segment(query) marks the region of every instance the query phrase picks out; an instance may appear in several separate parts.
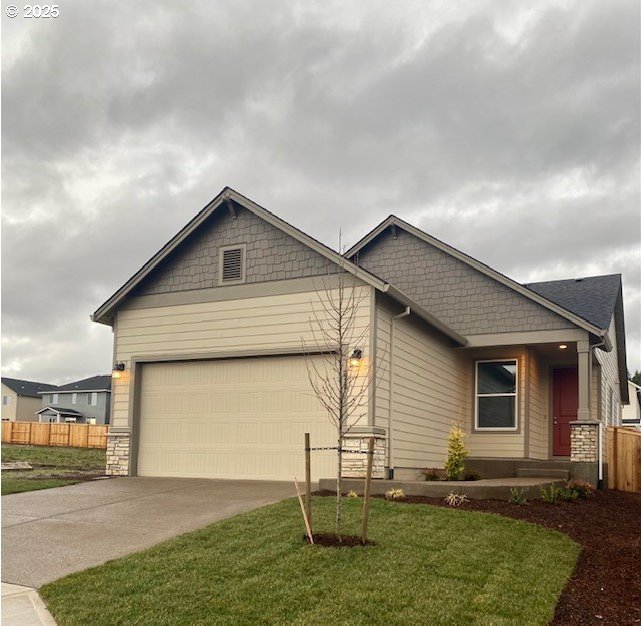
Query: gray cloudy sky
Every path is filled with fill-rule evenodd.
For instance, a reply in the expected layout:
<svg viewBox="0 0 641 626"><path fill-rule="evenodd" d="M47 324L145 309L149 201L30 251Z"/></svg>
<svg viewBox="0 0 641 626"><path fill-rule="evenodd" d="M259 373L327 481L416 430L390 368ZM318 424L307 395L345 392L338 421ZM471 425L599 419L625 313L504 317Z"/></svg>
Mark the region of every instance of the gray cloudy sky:
<svg viewBox="0 0 641 626"><path fill-rule="evenodd" d="M639 4L636 0L518 1L351 2L185 1L61 1L58 19L9 19L2 10L2 362L3 374L58 383L111 369L111 330L89 322L89 315L226 184L334 247L340 226L349 245L392 212L518 280L527 281L623 272L630 369L639 368L640 248L639 180Z"/></svg>

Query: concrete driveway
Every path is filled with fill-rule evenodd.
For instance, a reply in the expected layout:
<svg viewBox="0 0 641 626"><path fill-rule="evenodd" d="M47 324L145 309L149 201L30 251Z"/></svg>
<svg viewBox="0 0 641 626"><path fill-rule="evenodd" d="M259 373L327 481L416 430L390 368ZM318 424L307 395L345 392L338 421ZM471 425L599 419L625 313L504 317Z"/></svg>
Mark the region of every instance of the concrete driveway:
<svg viewBox="0 0 641 626"><path fill-rule="evenodd" d="M2 496L2 581L36 588L66 575L151 546L174 536L203 527L213 522L295 495L293 484L284 482L210 480L202 479L141 478L136 477L99 480L66 487Z"/></svg>

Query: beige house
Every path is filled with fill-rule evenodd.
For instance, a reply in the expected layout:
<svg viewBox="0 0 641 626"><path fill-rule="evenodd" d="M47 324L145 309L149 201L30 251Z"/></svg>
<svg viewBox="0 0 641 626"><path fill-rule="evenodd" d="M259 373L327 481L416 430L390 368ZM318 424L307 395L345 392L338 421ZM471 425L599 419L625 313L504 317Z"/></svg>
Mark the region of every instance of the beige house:
<svg viewBox="0 0 641 626"><path fill-rule="evenodd" d="M624 426L630 426L641 427L641 387L628 379L628 387L630 403L623 407L622 418L621 424Z"/></svg>
<svg viewBox="0 0 641 626"><path fill-rule="evenodd" d="M2 421L38 421L38 416L37 412L41 409L41 393L44 391L55 390L57 386L44 383L3 377L1 378L2 395Z"/></svg>
<svg viewBox="0 0 641 626"><path fill-rule="evenodd" d="M487 476L513 475L521 469L564 467L596 481L599 457L604 454L601 425L612 422L628 400L621 281L620 275L522 285L392 215L342 256L227 187L92 315L94 321L113 326L115 375L108 452L108 474L289 480L302 474L304 432L310 432L313 447L335 446L335 431L311 390L308 371L323 371L334 345L319 345L309 319L324 319L318 293L337 288L339 276L346 275L357 298L356 325L363 375L371 378L370 391L361 398L359 417L344 446L357 449L372 434L377 440L375 467L377 477L413 478L424 468L444 466L448 430L460 422L469 434L470 464ZM314 452L313 473L315 479L334 475L334 454L330 451ZM348 459L346 474L361 474L364 455L355 453Z"/></svg>

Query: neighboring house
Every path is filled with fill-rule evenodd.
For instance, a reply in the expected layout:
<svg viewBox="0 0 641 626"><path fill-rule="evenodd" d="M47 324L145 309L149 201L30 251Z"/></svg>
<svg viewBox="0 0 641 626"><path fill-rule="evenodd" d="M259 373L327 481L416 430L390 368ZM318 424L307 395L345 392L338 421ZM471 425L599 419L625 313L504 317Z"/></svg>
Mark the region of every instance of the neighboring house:
<svg viewBox="0 0 641 626"><path fill-rule="evenodd" d="M628 379L628 385L630 404L623 407L622 418L622 426L641 426L641 387Z"/></svg>
<svg viewBox="0 0 641 626"><path fill-rule="evenodd" d="M104 424L109 424L111 404L111 375L99 375L62 385L51 392L42 392L38 408L39 422L70 422Z"/></svg>
<svg viewBox="0 0 641 626"><path fill-rule="evenodd" d="M57 386L44 383L3 377L1 378L2 394L2 421L37 421L37 417L36 413L41 407L41 399L40 392L47 390L54 390Z"/></svg>
<svg viewBox="0 0 641 626"><path fill-rule="evenodd" d="M335 446L335 431L310 388L306 359L323 369L326 357L302 348L313 339L309 319L320 314L318 290L336 283L341 267L358 296L357 327L365 333L360 348L364 363L376 371L370 394L361 401L359 421L345 443L351 448L364 446L368 436L376 437L375 475L414 478L425 467L444 466L447 434L454 423L461 423L469 435L470 464L487 476L511 476L523 465L571 467L573 474L596 480L601 424L618 422L621 404L628 402L621 277L617 275L522 285L392 215L342 256L231 189L226 188L93 314L92 320L114 328L114 360L124 369L114 381L112 426L108 435L108 474L289 480L303 471L303 436L308 431L314 448ZM315 478L335 475L335 452L314 451L311 470ZM366 455L348 454L346 475L361 475Z"/></svg>
<svg viewBox="0 0 641 626"><path fill-rule="evenodd" d="M62 407L52 406L48 406L36 412L39 420L42 423L83 423L86 421L82 413L75 410Z"/></svg>

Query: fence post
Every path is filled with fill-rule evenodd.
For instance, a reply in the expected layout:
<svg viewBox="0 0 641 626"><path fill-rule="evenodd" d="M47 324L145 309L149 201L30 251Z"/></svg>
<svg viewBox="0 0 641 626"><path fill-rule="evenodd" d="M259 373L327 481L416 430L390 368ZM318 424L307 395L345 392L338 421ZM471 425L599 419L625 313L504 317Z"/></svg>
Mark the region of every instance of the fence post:
<svg viewBox="0 0 641 626"><path fill-rule="evenodd" d="M310 529L310 533L313 533L311 501L311 458L310 435L309 433L305 433L304 440L305 438L305 461L306 465L305 472L306 487L305 504L307 517Z"/></svg>

